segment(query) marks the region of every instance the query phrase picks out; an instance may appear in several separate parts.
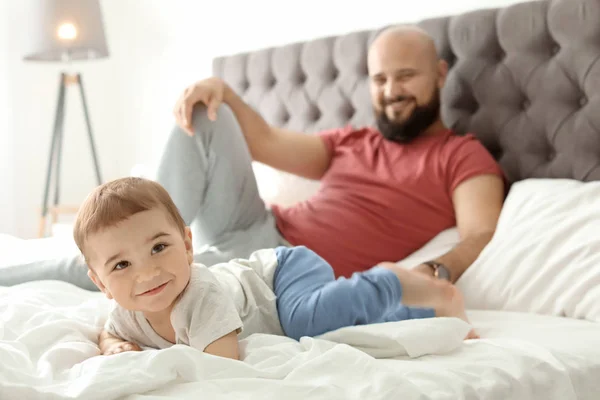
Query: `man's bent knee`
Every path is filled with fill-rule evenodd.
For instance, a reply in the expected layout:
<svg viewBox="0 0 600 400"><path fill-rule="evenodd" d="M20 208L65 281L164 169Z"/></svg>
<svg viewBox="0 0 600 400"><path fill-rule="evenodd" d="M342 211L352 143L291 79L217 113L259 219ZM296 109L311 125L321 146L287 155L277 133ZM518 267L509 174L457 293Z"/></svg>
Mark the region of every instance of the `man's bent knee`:
<svg viewBox="0 0 600 400"><path fill-rule="evenodd" d="M208 129L212 129L220 131L230 131L232 124L238 124L235 114L227 104L222 104L218 107L216 119L215 121L210 120L208 116L208 108L202 103L198 103L193 107L192 118L192 123L193 129L196 134L204 131Z"/></svg>

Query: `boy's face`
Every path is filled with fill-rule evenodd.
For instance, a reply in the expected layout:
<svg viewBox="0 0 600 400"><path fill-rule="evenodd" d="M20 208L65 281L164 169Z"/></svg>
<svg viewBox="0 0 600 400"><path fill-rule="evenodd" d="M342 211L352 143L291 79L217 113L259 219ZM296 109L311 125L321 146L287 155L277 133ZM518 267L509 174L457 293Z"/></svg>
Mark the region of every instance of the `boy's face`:
<svg viewBox="0 0 600 400"><path fill-rule="evenodd" d="M166 310L170 311L170 307L185 288L190 278L190 266L193 261L191 231L187 227L183 238L179 230L162 209L153 209L135 214L115 225L104 229L89 236L85 245L86 253L90 268L89 275L95 284L105 293L108 298L112 298L124 308L149 313L158 313Z"/></svg>

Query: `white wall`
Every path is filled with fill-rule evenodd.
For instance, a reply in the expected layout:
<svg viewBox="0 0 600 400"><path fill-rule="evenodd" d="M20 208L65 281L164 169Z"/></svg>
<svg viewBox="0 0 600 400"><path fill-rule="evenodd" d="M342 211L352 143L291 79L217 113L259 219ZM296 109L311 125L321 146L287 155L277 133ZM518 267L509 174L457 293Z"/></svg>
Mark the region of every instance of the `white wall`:
<svg viewBox="0 0 600 400"><path fill-rule="evenodd" d="M0 0L0 232L16 232L15 204L15 192L13 183L13 179L15 175L16 166L14 162L14 142L11 127L11 115L9 93L9 74L8 63L3 61L3 55L7 54L9 42L8 37L8 16L7 7L8 3Z"/></svg>
<svg viewBox="0 0 600 400"><path fill-rule="evenodd" d="M417 21L427 17L459 13L477 8L501 6L515 3L519 0L422 0L415 2L382 0L354 3L344 0L306 0L300 3L271 0L202 2L193 0L103 0L102 4L111 54L111 59L105 61L75 65L84 75L92 121L94 127L102 170L105 180L127 175L136 163L151 166L158 160L162 145L173 123L171 109L181 90L192 82L211 75L211 59L218 55L233 53L356 30L377 28L392 23ZM29 64L20 61L18 43L11 41L7 49L0 44L0 93L5 93L6 79L10 81L9 102L14 111L11 133L14 141L13 175L19 184L13 197L2 195L2 208L16 212L0 213L0 231L27 238L35 236L51 133L56 98L58 66ZM78 204L95 183L78 93L74 92L68 95L63 166L63 202ZM18 1L0 0L8 12L0 15L18 15ZM17 29L27 23L9 16L12 29ZM5 118L6 108L0 106L0 121ZM12 215L17 215L15 225L9 221ZM3 166L1 178L5 181L6 170ZM292 13L285 12L283 7L291 7Z"/></svg>

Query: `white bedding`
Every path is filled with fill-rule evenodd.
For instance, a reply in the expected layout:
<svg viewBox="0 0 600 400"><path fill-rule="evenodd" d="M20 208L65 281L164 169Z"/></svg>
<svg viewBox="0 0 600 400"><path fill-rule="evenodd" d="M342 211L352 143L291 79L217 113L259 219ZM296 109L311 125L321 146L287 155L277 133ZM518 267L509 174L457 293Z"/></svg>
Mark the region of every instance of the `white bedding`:
<svg viewBox="0 0 600 400"><path fill-rule="evenodd" d="M0 399L73 398L109 400L115 398L138 399L215 399L228 398L285 399L482 399L543 400L598 399L600 395L600 324L556 317L492 311L473 311L468 314L484 340L462 342L461 338L470 327L457 319L418 320L344 329L317 339L303 338L300 343L287 338L264 335L252 336L242 342L243 362L218 358L181 346L159 351L130 352L107 357L97 356L96 337L107 313L108 302L101 294L84 291L64 282L36 282L0 289Z"/></svg>
<svg viewBox="0 0 600 400"><path fill-rule="evenodd" d="M456 285L464 292L468 307L485 308L489 311L469 311L469 318L484 339L462 342L470 326L457 319L430 319L348 328L315 339L303 338L299 343L284 337L256 335L241 342L243 361L219 359L182 346L106 357L97 356L96 338L108 311L108 302L100 293L84 291L64 282L36 282L0 289L0 399L73 398L91 399L238 398L277 399L482 399L541 400L600 399L600 323L598 311L600 273L598 254L600 243L595 228L600 220L600 183L582 184L574 181L528 180L515 185L506 201L495 237ZM23 265L42 276L55 258L76 250L72 240L44 239L24 241L0 234L0 270L17 273ZM456 228L443 232L400 264L408 268L447 252L460 240ZM564 318L560 315L589 318L593 322ZM33 268L38 260L51 260ZM71 278L67 267L59 271Z"/></svg>

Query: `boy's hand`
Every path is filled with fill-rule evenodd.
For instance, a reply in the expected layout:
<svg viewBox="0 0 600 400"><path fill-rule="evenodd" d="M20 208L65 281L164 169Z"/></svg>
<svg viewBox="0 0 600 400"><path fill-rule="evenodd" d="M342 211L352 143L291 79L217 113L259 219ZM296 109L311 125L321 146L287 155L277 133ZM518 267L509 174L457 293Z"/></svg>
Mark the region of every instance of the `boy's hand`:
<svg viewBox="0 0 600 400"><path fill-rule="evenodd" d="M106 343L101 350L103 355L109 355L116 354L127 351L140 351L142 350L137 344L129 342L118 340L111 340L110 342Z"/></svg>
<svg viewBox="0 0 600 400"><path fill-rule="evenodd" d="M99 348L102 355L108 355L120 353L126 351L141 351L141 348L137 344L129 342L124 340L119 337L112 335L103 329L99 336Z"/></svg>

